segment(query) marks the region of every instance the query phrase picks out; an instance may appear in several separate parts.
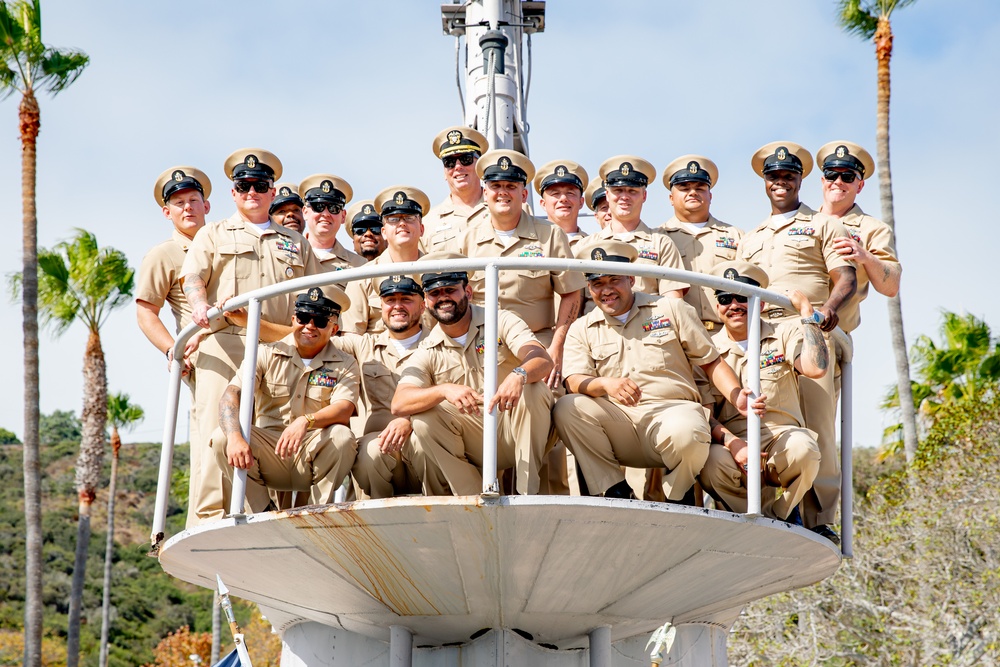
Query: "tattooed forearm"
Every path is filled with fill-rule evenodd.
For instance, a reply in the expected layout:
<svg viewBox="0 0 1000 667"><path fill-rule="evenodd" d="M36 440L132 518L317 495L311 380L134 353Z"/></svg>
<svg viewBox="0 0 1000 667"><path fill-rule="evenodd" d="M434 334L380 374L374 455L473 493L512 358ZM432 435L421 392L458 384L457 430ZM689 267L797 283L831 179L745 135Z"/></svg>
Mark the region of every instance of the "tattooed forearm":
<svg viewBox="0 0 1000 667"><path fill-rule="evenodd" d="M226 389L220 402L219 411L219 423L222 430L227 436L231 434L240 432L239 415L240 390L231 386Z"/></svg>
<svg viewBox="0 0 1000 667"><path fill-rule="evenodd" d="M196 274L190 274L184 277L183 284L183 290L188 301L192 307L207 301L207 292L206 285L203 279Z"/></svg>
<svg viewBox="0 0 1000 667"><path fill-rule="evenodd" d="M803 352L816 368L826 371L829 365L829 351L823 334L819 327L812 325L807 325L803 327L804 341Z"/></svg>

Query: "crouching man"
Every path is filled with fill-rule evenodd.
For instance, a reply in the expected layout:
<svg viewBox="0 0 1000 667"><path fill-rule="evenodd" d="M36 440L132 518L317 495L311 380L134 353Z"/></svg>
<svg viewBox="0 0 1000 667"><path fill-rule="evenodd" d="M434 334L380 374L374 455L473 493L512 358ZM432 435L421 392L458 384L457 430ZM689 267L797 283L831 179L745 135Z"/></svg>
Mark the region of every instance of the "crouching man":
<svg viewBox="0 0 1000 667"><path fill-rule="evenodd" d="M694 505L693 483L709 455L710 426L695 383L693 366L701 366L714 386L744 415L749 391L743 390L731 368L724 364L693 308L681 299L633 292L634 277L600 273L586 274L591 296L598 308L571 324L564 355L567 395L558 400L552 416L562 439L577 458L590 492L614 498L634 498L621 467L666 468L662 489L668 502ZM579 259L630 263L638 256L635 247L612 239L597 239L576 249ZM763 411L763 400L754 403L754 410Z"/></svg>
<svg viewBox="0 0 1000 667"><path fill-rule="evenodd" d="M219 464L231 480L234 468L248 470L247 503L253 512L267 509L270 490L275 498L292 498L295 492L308 493L310 504L333 503L335 492L350 472L355 460L357 444L348 424L356 409L359 387L357 362L351 356L336 349L329 341L337 331L339 313L350 305L345 293L337 287L327 287L326 292L316 287L296 299L291 334L279 341L259 346L255 370L254 417L249 443L242 436L238 418L243 374L242 367L224 391L219 410L220 427L211 442Z"/></svg>
<svg viewBox="0 0 1000 667"><path fill-rule="evenodd" d="M483 411L500 410L497 419L497 451L498 469L515 468L516 489L519 494L536 494L539 487L539 471L550 431L552 396L544 381L553 368L553 361L525 323L512 312L498 309L498 362L497 377L499 385L489 405L483 405L485 345L485 309L470 303L473 295L466 272L423 273L421 277L426 306L438 323L403 368L392 403L392 413L398 417L410 417L413 428L410 442L402 452L421 478L425 493L436 495L475 495L482 492L483 444ZM461 254L436 252L423 256L420 261L462 259Z"/></svg>
<svg viewBox="0 0 1000 667"><path fill-rule="evenodd" d="M763 515L801 524L796 508L813 483L819 469L820 453L815 433L805 428L801 409L798 375L818 380L828 372L829 356L823 334L813 316L813 306L802 292L794 290L788 295L803 319L775 324L762 321L760 335L761 345L759 358L761 390L768 397L766 413L761 417L762 497L761 507ZM725 509L740 513L747 511L747 419L717 396L712 432L713 440L708 460L699 477L702 487ZM723 361L737 373L744 384L748 382L747 346L749 319L747 297L716 290L717 312L724 326L713 338ZM712 275L760 287L768 287L768 277L760 267L740 261L729 261L713 267ZM777 498L776 489L783 490Z"/></svg>

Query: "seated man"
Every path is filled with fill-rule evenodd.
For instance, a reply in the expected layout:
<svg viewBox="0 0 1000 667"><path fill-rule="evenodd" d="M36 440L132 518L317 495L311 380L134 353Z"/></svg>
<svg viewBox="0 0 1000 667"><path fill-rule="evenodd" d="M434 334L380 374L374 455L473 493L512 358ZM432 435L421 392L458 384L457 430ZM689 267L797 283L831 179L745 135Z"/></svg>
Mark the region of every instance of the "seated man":
<svg viewBox="0 0 1000 667"><path fill-rule="evenodd" d="M256 364L253 425L249 444L242 434L238 418L243 374L243 367L233 378L224 393L219 406L220 429L215 430L212 443L219 465L231 480L234 468L248 470L247 503L252 511L261 511L268 506L268 492L308 492L310 504L333 503L335 492L350 472L355 459L357 443L347 424L355 411L358 398L358 367L356 361L329 343L337 331L337 316L350 305L345 293L337 287L327 287L326 294L317 287L296 298L292 334L279 341L259 346Z"/></svg>
<svg viewBox="0 0 1000 667"><path fill-rule="evenodd" d="M404 494L419 494L421 490L420 480L411 467L402 457L402 450L409 441L412 428L408 417L392 417L391 404L402 367L418 349L419 343L427 337L430 329L422 327L422 316L425 309L421 285L408 276L394 275L382 279L379 288L382 321L385 327L381 332L360 334L345 333L331 340L336 347L354 356L361 368L361 384L365 416L360 437L358 455L352 474L360 491L358 498L387 498Z"/></svg>
<svg viewBox="0 0 1000 667"><path fill-rule="evenodd" d="M404 453L422 480L424 492L433 495L474 495L482 492L484 363L485 345L485 310L469 303L473 296L466 272L424 273L421 277L427 307L438 323L403 369L392 403L393 415L411 418L413 433ZM552 359L524 322L513 313L500 309L498 313L498 383L497 391L485 410L497 409L497 457L499 469L515 467L516 491L521 494L538 493L539 473L550 429L552 396L544 381L553 368ZM420 262L463 258L456 253L434 252L422 257Z"/></svg>
<svg viewBox="0 0 1000 667"><path fill-rule="evenodd" d="M813 308L808 298L796 289L789 296L802 318L802 322L761 323L760 376L762 392L768 397L767 412L761 417L762 487L762 513L769 517L801 523L793 511L810 488L819 468L820 455L815 433L803 427L797 374L820 379L828 370L829 356L822 332L812 316ZM747 511L747 420L717 396L712 432L713 441L708 460L699 476L703 488L725 509L740 513ZM717 311L724 327L712 337L724 362L737 372L744 385L748 383L747 345L749 320L746 297L716 290ZM766 288L768 281L766 273L758 267L741 261L723 262L712 269L712 275ZM782 488L781 498L777 498L774 487Z"/></svg>
<svg viewBox="0 0 1000 667"><path fill-rule="evenodd" d="M564 357L566 395L558 400L552 415L561 438L576 457L591 493L617 498L634 498L621 467L667 468L662 485L666 501L694 505L693 483L709 455L710 429L695 381L693 366L700 366L712 383L744 414L749 390L743 390L731 368L724 364L692 307L681 299L633 292L634 277L588 272L589 291L597 308L571 325ZM635 246L611 239L595 239L577 248L578 258L629 264L638 256ZM763 401L757 402L755 410L763 408Z"/></svg>

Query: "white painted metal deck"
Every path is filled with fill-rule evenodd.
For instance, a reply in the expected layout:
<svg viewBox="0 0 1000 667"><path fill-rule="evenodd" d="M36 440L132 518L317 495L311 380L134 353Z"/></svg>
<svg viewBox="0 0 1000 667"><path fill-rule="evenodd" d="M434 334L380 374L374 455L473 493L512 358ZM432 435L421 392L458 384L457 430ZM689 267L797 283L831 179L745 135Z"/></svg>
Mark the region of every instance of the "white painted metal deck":
<svg viewBox="0 0 1000 667"><path fill-rule="evenodd" d="M611 625L613 641L648 632L667 621L729 623L745 602L820 581L837 571L842 556L836 546L806 530L768 519L650 502L581 497L540 496L487 498L477 497L410 497L324 506L224 520L176 535L163 546L159 556L163 569L180 579L212 589L218 572L235 596L262 604L278 632L307 619L386 642L391 624L411 629L415 647L465 643L481 629L504 628L525 631L536 641L563 649L587 646L587 632L598 626Z"/></svg>

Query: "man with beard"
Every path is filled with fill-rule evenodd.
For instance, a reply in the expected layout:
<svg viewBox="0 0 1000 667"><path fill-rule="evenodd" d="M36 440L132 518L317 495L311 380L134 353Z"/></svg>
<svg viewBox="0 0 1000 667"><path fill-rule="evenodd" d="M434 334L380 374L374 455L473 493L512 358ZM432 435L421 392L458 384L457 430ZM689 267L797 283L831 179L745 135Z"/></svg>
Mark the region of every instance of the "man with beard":
<svg viewBox="0 0 1000 667"><path fill-rule="evenodd" d="M680 254L669 237L650 229L641 219L642 208L647 196L647 186L655 177L656 171L650 163L636 156L623 155L607 159L600 167L600 176L605 185L611 220L590 238L597 241L618 240L633 246L637 252L637 263L679 269L684 268ZM652 294L667 295L682 298L687 285L673 280L638 277L636 281L636 291Z"/></svg>
<svg viewBox="0 0 1000 667"><path fill-rule="evenodd" d="M383 226L380 217L375 209L373 200L362 200L354 204L348 209L346 218L354 246L354 251L368 262L372 261L382 254L386 247L386 242L383 236Z"/></svg>
<svg viewBox="0 0 1000 667"><path fill-rule="evenodd" d="M829 355L822 333L812 317L813 309L807 297L794 289L789 297L802 318L801 322L789 321L777 326L761 321L759 364L761 391L767 398L767 411L761 418L762 492L761 512L766 516L801 524L796 507L811 486L819 467L820 456L814 433L803 426L797 375L818 379L828 372ZM707 462L698 477L702 486L724 509L739 513L747 512L747 469L748 465L747 420L716 394L715 417L712 422L712 444ZM746 296L720 290L715 292L718 314L725 327L712 337L723 359L738 375L742 383L747 384L749 363L746 350L749 321ZM711 271L711 275L764 288L768 286L767 276L760 268L742 261L718 263ZM775 488L782 490L779 498Z"/></svg>
<svg viewBox="0 0 1000 667"><path fill-rule="evenodd" d="M485 310L469 303L473 295L466 272L429 272L421 275L426 305L438 324L403 368L392 403L393 415L411 418L413 432L403 454L420 476L425 493L436 495L475 495L482 492L483 443L484 439L482 411L497 410L497 460L499 469L514 467L517 493L536 494L539 487L539 472L550 429L552 396L544 381L552 369L552 360L524 322L512 312L498 309L498 386L490 404L483 406L485 373L484 364L485 346L494 342L485 340ZM427 262L463 258L455 253L435 252L420 259Z"/></svg>
<svg viewBox="0 0 1000 667"><path fill-rule="evenodd" d="M396 495L421 493L420 479L402 456L403 447L408 443L412 429L409 418L392 416L391 403L402 368L431 330L420 326L424 308L423 291L418 283L408 276L394 275L380 279L379 292L382 318L385 328L379 333L354 334L348 333L334 339L334 345L355 357L361 366L362 396L366 417L359 439L358 457L351 472L360 490L359 497L388 498Z"/></svg>
<svg viewBox="0 0 1000 667"><path fill-rule="evenodd" d="M448 249L459 234L470 225L488 218L488 212L483 199L483 189L477 176L477 161L488 149L487 139L478 131L462 126L454 126L443 129L432 141L432 149L436 157L443 162L444 177L449 189L449 196L425 213L423 220L424 232L422 239L422 249L428 252Z"/></svg>
<svg viewBox="0 0 1000 667"><path fill-rule="evenodd" d="M587 205L594 214L599 229L603 229L611 221L610 206L607 199L606 190L602 179L599 176L591 181L586 190L584 198Z"/></svg>
<svg viewBox="0 0 1000 667"><path fill-rule="evenodd" d="M345 220L346 214L344 208L351 198L353 193L351 186L344 180L332 174L314 174L301 182L298 188L305 201L303 212L307 228L306 236L320 264L320 271L336 271L364 265L365 259L345 248L336 237Z"/></svg>
<svg viewBox="0 0 1000 667"><path fill-rule="evenodd" d="M704 156L684 155L670 162L663 176L663 181L668 190L675 215L658 230L668 236L679 250L685 270L708 274L719 263L735 259L739 241L743 234L741 230L718 220L710 212L712 194L711 190L718 181L718 169L714 162ZM698 313L708 331L718 330L720 322L710 289L691 285L685 292L684 298Z"/></svg>
<svg viewBox="0 0 1000 667"><path fill-rule="evenodd" d="M229 487L211 453L211 435L217 425L219 401L244 356L247 316L245 308L210 321L206 313L212 306L221 306L231 297L318 271L318 264L307 243L296 231L271 223L268 211L275 194L273 181L281 175L281 163L273 154L262 149L248 148L236 151L227 158L223 169L233 183L232 194L237 210L230 218L205 227L194 237L181 270L184 292L192 310L192 321L212 333L203 335L196 361L198 388L194 409L199 433L192 436L191 510L188 516L188 526L223 517L229 505ZM260 341L267 342L279 340L291 332L290 322L293 315L293 296L283 295L261 302Z"/></svg>
<svg viewBox="0 0 1000 667"><path fill-rule="evenodd" d="M239 418L243 371L236 374L225 391L219 406L219 428L214 434L212 445L220 467L231 481L234 468L247 470L247 503L252 511L261 511L269 505L269 492L284 492L279 495L290 499L296 492L309 494L308 504L326 504L334 502L334 495L354 464L357 442L347 425L356 408L358 393L358 369L356 361L329 343L336 332L339 312L349 304L343 291L336 287L328 287L326 293L315 287L296 299L291 333L280 341L260 346L255 366L254 417L249 442L242 435Z"/></svg>
<svg viewBox="0 0 1000 667"><path fill-rule="evenodd" d="M299 195L297 186L291 183L279 183L275 185L276 195L269 208L269 214L273 222L302 234L305 228L304 220L302 211L304 203Z"/></svg>
<svg viewBox="0 0 1000 667"><path fill-rule="evenodd" d="M396 263L416 261L422 253L419 247L423 227L421 222L423 214L430 208L428 197L421 190L408 186L393 186L380 192L374 200L374 210L379 213L388 249L371 263L382 266ZM378 333L384 329L379 291L383 278L376 277L352 281L347 288L347 292L352 301L351 309L344 316L344 331L356 333Z"/></svg>
<svg viewBox="0 0 1000 667"><path fill-rule="evenodd" d="M571 248L588 235L578 227L578 217L584 202L584 189L588 179L587 172L577 163L567 160L556 160L543 165L538 171L533 181L534 188L541 198L540 202L547 215L548 221L563 230L567 237Z"/></svg>
<svg viewBox="0 0 1000 667"><path fill-rule="evenodd" d="M740 258L763 269L770 279L771 289L780 292L795 289L802 291L817 311L816 317L829 347L829 334L839 323L838 311L856 292L856 273L854 264L837 251L836 238L849 238L846 230L839 222L802 204L799 199L801 183L813 167L813 158L803 147L795 143L778 141L767 144L757 151L751 160L753 170L764 179L765 191L771 203L771 216L746 235L740 243ZM836 409L834 373L827 373L821 379L800 378L800 386L806 427L817 433L821 456L820 468L812 489L803 499L802 514L804 526L835 542L840 539L830 525L834 520L840 495L839 459L835 425ZM799 318L797 311L773 307L765 311L765 317L774 322ZM830 357L835 358L831 346Z"/></svg>
<svg viewBox="0 0 1000 667"><path fill-rule="evenodd" d="M590 492L613 498L635 498L621 467L667 469L661 487L668 503L694 505L693 485L709 454L710 430L692 368L701 366L712 384L744 415L750 390L743 390L731 368L723 362L692 307L679 299L634 292L635 278L607 273L586 273L589 289L597 308L571 325L566 347L566 395L558 400L552 414L560 436L577 458ZM613 263L630 263L638 256L635 247L621 241L592 239L577 249L577 258ZM763 411L763 401L756 402L753 409Z"/></svg>

